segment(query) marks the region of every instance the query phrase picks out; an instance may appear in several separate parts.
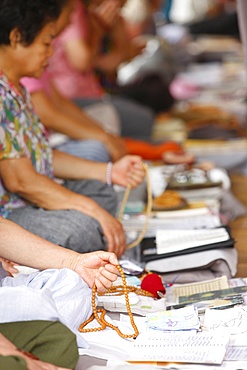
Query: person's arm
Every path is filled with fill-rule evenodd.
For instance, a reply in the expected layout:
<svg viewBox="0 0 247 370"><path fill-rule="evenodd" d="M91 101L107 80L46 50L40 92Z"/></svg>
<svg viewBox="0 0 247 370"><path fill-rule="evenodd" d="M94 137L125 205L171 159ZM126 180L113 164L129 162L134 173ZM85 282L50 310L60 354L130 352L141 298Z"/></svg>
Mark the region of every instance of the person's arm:
<svg viewBox="0 0 247 370"><path fill-rule="evenodd" d="M69 28L73 28L77 30L84 26L88 31L77 35L69 36L63 38L63 45L64 51L69 62L72 67L81 72L97 67L105 71L115 71L121 62L130 59L139 54L143 48L144 44L140 45L133 42L129 39L123 20L119 14L120 8L119 3L111 0L105 0L98 4L90 4L86 12L80 12L79 8L72 18L72 22ZM103 37L107 34L112 34L113 48L107 55L101 53L101 44Z"/></svg>
<svg viewBox="0 0 247 370"><path fill-rule="evenodd" d="M56 245L35 235L16 224L10 221L0 217L0 256L5 259L12 261L21 265L24 265L42 270L52 268L69 268L78 273L91 288L96 284L98 291L103 292L111 286L113 281L115 281L118 275L118 269L114 266L118 265L118 261L116 255L112 253L100 251L82 254L73 251ZM9 272L13 273L17 270L12 268Z"/></svg>
<svg viewBox="0 0 247 370"><path fill-rule="evenodd" d="M67 57L70 65L78 71L82 72L83 73L88 71L91 70L92 64L93 64L93 60L97 54L98 51L96 47L93 48L87 41L81 38L82 39L78 38L68 41L64 42L64 50Z"/></svg>
<svg viewBox="0 0 247 370"><path fill-rule="evenodd" d="M120 222L101 207L93 200L85 196L72 192L46 176L37 173L34 169L30 160L26 158L0 160L0 170L1 178L6 188L10 192L19 194L23 198L39 207L50 210L74 209L98 220L102 228L104 235L108 242L108 251L115 252L118 256L122 255L126 247L126 241L124 231ZM106 164L88 161L60 152L54 150L54 163L55 175L64 178L77 179L92 178L105 181L106 175ZM143 180L144 172L141 165L141 161L140 157L130 156L126 156L119 161L113 164L111 176L112 181L120 185L125 186L129 184L136 186Z"/></svg>
<svg viewBox="0 0 247 370"><path fill-rule="evenodd" d="M107 167L106 163L95 162L77 157L57 150L53 150L53 161L54 173L56 177L64 179L95 179L103 182L107 181L106 177ZM111 176L111 183L126 187L130 184L132 188L136 188L143 181L145 174L142 164L142 158L137 155L126 155L112 165Z"/></svg>
<svg viewBox="0 0 247 370"><path fill-rule="evenodd" d="M126 148L124 142L121 138L106 132L104 130L99 124L87 115L71 101L61 95L53 85L52 90L52 99L42 90L38 90L32 93L31 95L35 110L45 127L64 134L75 140L91 139L95 139L103 143L109 151L113 161L117 160L126 154Z"/></svg>
<svg viewBox="0 0 247 370"><path fill-rule="evenodd" d="M126 245L125 235L121 223L112 216L97 203L92 199L82 195L73 192L45 176L39 174L34 170L30 160L26 158L15 159L1 160L0 167L1 178L7 190L11 192L19 195L26 200L42 208L50 210L60 210L71 209L76 210L96 219L100 223L104 235L108 242L108 251L114 251L118 256L124 252ZM80 169L83 173L83 164ZM80 158L75 158L76 162ZM79 169L76 173L80 174ZM62 163L60 167L62 170ZM65 165L69 163L68 161Z"/></svg>
<svg viewBox="0 0 247 370"><path fill-rule="evenodd" d="M66 34L62 41L64 51L70 65L77 70L83 73L92 69L94 58L96 58L99 53L99 48L100 42L103 36L105 31L94 16L84 10L79 9L79 11L76 11L72 18L71 23L65 32ZM80 32L75 35L75 33L68 35L68 30L71 31L73 29Z"/></svg>
<svg viewBox="0 0 247 370"><path fill-rule="evenodd" d="M94 67L107 73L111 73L116 71L120 64L120 63L128 61L141 54L146 45L146 41L142 41L141 39L131 40L127 32L123 19L119 16L117 21L114 25L109 33L112 41L112 47L110 51L106 53L102 53L97 56L94 61Z"/></svg>
<svg viewBox="0 0 247 370"><path fill-rule="evenodd" d="M0 170L1 178L5 186L10 192L18 194L29 201L43 208L50 209L75 209L86 213L92 216L91 211L95 212L98 205L92 200L87 197L72 192L46 176L38 173L34 169L30 159L21 157L23 158L13 158L0 161ZM95 179L106 183L107 163L95 162L79 158L54 149L53 161L54 173L55 177L74 180L89 179ZM111 176L112 183L124 186L131 185L133 188L139 185L143 180L145 175L140 156L133 156L129 155L114 163L112 167Z"/></svg>

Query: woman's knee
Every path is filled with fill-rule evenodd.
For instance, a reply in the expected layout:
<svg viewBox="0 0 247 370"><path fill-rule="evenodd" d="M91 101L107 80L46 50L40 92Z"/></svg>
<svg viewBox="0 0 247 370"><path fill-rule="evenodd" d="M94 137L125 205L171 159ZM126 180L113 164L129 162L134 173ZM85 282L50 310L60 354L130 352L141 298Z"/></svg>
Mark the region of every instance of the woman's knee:
<svg viewBox="0 0 247 370"><path fill-rule="evenodd" d="M75 334L60 322L40 320L31 320L33 321L15 322L0 324L0 330L4 336L18 347L27 351L38 357L40 360L60 366L68 368L74 368L78 361L79 356L77 343ZM20 363L19 359L13 358L9 358L8 360L12 367L0 367L6 369L27 369L25 363Z"/></svg>
<svg viewBox="0 0 247 370"><path fill-rule="evenodd" d="M47 330L46 334L49 339L51 343L50 346L53 350L50 356L50 358L46 358L46 361L56 364L58 366L74 369L78 361L79 357L78 348L76 339L76 335L69 329L66 326L59 322L53 322ZM54 359L55 355L57 357Z"/></svg>
<svg viewBox="0 0 247 370"><path fill-rule="evenodd" d="M70 180L65 182L64 186L72 191L77 193L88 197L92 199L112 215L114 216L116 215L117 205L118 200L117 199L117 195L113 188L114 187L109 186L105 183L97 180L87 180L73 181Z"/></svg>
<svg viewBox="0 0 247 370"><path fill-rule="evenodd" d="M77 211L71 211L72 217L68 218L68 225L67 234L63 241L63 246L78 252L83 253L87 253L92 251L101 250L105 250L107 249L104 238L102 229L98 221L93 218L84 215ZM77 219L75 221L74 215ZM75 216L74 213L78 213Z"/></svg>

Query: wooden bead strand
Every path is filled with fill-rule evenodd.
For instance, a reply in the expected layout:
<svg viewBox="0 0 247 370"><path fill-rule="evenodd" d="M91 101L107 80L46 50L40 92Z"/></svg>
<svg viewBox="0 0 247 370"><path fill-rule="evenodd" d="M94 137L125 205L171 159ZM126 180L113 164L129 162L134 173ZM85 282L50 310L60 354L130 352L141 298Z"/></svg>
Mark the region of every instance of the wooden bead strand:
<svg viewBox="0 0 247 370"><path fill-rule="evenodd" d="M120 265L116 266L120 273L122 279L123 285L123 290L125 297L127 311L130 319L130 322L134 330L134 334L126 334L122 333L118 327L106 321L105 318L106 311L102 308L97 309L96 302L96 295L97 289L95 284L92 290L92 305L93 313L90 318L80 325L78 330L85 333L88 332L94 332L103 330L107 327L109 327L116 331L121 338L127 339L131 338L135 339L139 334L138 329L134 321L133 315L131 311L128 294L127 283L125 278L124 273ZM94 328L85 328L88 324L94 320L95 318L101 326ZM98 314L101 313L101 316Z"/></svg>
<svg viewBox="0 0 247 370"><path fill-rule="evenodd" d="M130 249L138 245L143 239L146 233L150 216L152 209L152 202L153 204L152 193L151 182L150 178L148 165L146 163L142 163L142 165L144 169L146 174L147 188L147 195L148 197L146 209L146 219L141 232L136 240L131 243L127 245L127 249ZM129 185L128 185L125 192L120 209L118 216L118 220L121 222L125 207L131 190L131 186Z"/></svg>

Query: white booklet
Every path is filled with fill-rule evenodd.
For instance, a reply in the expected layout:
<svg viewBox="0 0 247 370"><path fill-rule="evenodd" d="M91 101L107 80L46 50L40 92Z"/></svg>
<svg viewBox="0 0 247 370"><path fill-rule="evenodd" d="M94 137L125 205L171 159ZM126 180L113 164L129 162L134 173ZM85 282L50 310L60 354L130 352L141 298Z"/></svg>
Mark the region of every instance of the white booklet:
<svg viewBox="0 0 247 370"><path fill-rule="evenodd" d="M180 332L147 332L139 335L133 344L127 361L130 362L175 362L190 363L213 364L222 364L229 342L230 336L204 332L187 331L182 331Z"/></svg>
<svg viewBox="0 0 247 370"><path fill-rule="evenodd" d="M195 247L217 243L229 240L230 236L227 230L223 226L218 228L201 229L185 230L156 230L156 242L157 254L161 254L173 252Z"/></svg>

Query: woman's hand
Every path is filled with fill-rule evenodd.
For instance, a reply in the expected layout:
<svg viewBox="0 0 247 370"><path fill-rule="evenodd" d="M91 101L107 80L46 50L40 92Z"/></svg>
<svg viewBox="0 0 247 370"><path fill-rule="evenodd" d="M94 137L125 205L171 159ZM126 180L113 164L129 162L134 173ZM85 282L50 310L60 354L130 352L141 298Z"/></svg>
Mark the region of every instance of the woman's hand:
<svg viewBox="0 0 247 370"><path fill-rule="evenodd" d="M97 1L89 5L89 9L90 13L94 15L101 26L105 29L109 29L113 27L117 20L119 15L119 11L120 7L118 2L114 0L104 0L98 3L97 2Z"/></svg>
<svg viewBox="0 0 247 370"><path fill-rule="evenodd" d="M2 264L3 269L11 276L13 276L14 273L18 273L18 270L13 266L17 265L17 264L6 259L0 258L0 261Z"/></svg>
<svg viewBox="0 0 247 370"><path fill-rule="evenodd" d="M96 220L97 219L101 226L103 231L104 237L106 238L108 246L108 252L112 252L114 253L119 257L125 252L126 246L126 239L125 232L124 232L122 224L116 218L112 216L106 211L102 208L97 209L96 208L94 216Z"/></svg>
<svg viewBox="0 0 247 370"><path fill-rule="evenodd" d="M115 254L103 251L97 251L95 252L81 254L72 260L69 267L79 274L88 285L92 288L94 284L96 284L97 290L102 293L109 289L114 281L117 279L119 271L116 267L119 263Z"/></svg>
<svg viewBox="0 0 247 370"><path fill-rule="evenodd" d="M137 187L139 185L143 182L145 176L145 172L144 168L142 164L142 158L138 156L127 155L122 158L113 164L112 169L112 183L120 185L126 187L129 185L133 188Z"/></svg>
<svg viewBox="0 0 247 370"><path fill-rule="evenodd" d="M129 40L129 44L128 48L125 49L125 53L123 58L124 60L122 61L130 61L140 54L142 54L146 47L147 43L145 39L142 37L140 36L133 39Z"/></svg>

